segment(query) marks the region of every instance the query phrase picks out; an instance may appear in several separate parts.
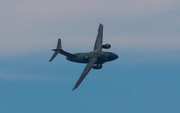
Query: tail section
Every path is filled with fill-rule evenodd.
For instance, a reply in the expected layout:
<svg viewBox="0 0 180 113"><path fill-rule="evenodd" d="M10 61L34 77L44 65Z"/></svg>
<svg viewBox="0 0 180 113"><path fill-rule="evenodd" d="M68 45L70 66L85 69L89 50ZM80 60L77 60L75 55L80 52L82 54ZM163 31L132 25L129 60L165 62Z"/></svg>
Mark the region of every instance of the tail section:
<svg viewBox="0 0 180 113"><path fill-rule="evenodd" d="M55 51L53 55L49 61L50 62L56 57L59 52L57 51Z"/></svg>
<svg viewBox="0 0 180 113"><path fill-rule="evenodd" d="M58 53L62 54L68 57L74 57L74 55L63 50L62 51L61 43L61 39L58 39L58 41L56 49L52 49L52 51L55 51L53 55L49 61L50 62L56 57Z"/></svg>
<svg viewBox="0 0 180 113"><path fill-rule="evenodd" d="M49 61L50 62L55 58L60 51L61 49L61 39L58 39L58 41L56 49L51 50L54 51L55 51L53 55Z"/></svg>

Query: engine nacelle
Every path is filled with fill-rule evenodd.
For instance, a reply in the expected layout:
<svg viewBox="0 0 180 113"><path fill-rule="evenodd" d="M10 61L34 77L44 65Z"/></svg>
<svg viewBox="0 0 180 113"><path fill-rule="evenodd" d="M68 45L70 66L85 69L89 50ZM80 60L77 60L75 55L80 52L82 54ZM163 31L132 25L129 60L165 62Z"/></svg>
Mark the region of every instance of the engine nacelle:
<svg viewBox="0 0 180 113"><path fill-rule="evenodd" d="M93 64L93 69L101 69L102 68L102 64Z"/></svg>
<svg viewBox="0 0 180 113"><path fill-rule="evenodd" d="M104 44L100 45L103 47L101 48L108 49L112 46L111 45L107 43L108 44Z"/></svg>

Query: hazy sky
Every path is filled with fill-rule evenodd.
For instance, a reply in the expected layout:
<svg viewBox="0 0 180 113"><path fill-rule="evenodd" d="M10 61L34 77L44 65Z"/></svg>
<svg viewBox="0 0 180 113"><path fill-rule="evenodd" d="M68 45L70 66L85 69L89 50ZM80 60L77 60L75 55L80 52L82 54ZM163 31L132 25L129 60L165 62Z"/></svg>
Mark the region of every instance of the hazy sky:
<svg viewBox="0 0 180 113"><path fill-rule="evenodd" d="M15 0L0 0L0 49L1 53L0 58L0 113L54 113L60 112L67 113L77 113L81 112L92 113L111 113L161 113L180 113L180 81L180 20L180 1L178 0L93 0L78 0L74 1L70 0ZM50 63L48 62L53 53L51 49L55 48L57 43L58 38L62 38L62 46L64 50L72 53L89 51L93 50L99 23L104 24L104 36L103 43L111 43L111 49L103 51L114 52L120 56L116 61L105 63L101 70L91 70L80 86L76 90L72 91L72 89L82 72L86 64L78 64L67 61L64 56L59 55Z"/></svg>

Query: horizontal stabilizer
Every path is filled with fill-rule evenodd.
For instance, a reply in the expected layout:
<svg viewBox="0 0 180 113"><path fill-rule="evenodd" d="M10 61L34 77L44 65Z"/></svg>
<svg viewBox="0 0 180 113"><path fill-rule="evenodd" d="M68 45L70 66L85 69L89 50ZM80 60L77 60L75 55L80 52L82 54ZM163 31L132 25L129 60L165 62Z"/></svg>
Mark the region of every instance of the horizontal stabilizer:
<svg viewBox="0 0 180 113"><path fill-rule="evenodd" d="M52 51L55 51L53 55L49 61L50 62L56 57L58 53L59 53L68 57L74 57L76 55L74 55L63 50L62 51L61 39L58 39L58 41L56 49L52 49Z"/></svg>
<svg viewBox="0 0 180 113"><path fill-rule="evenodd" d="M55 51L53 55L49 61L50 62L56 57L59 52L60 51Z"/></svg>
<svg viewBox="0 0 180 113"><path fill-rule="evenodd" d="M58 39L58 41L56 49L51 50L54 51L55 51L53 55L49 61L50 62L54 59L61 50L61 39Z"/></svg>

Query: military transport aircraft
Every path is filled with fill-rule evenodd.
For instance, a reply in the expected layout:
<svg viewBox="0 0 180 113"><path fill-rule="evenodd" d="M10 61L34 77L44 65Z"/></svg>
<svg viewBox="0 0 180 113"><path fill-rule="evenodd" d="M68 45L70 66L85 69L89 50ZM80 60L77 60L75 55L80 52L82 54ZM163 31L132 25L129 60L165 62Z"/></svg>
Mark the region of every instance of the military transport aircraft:
<svg viewBox="0 0 180 113"><path fill-rule="evenodd" d="M67 52L62 49L61 44L61 39L58 39L57 47L56 49L52 49L52 51L55 51L53 55L49 61L50 62L56 57L58 53L59 53L66 56L66 59L73 62L82 63L87 63L86 67L85 68L75 85L73 89L72 90L76 89L80 84L86 76L91 69L91 68L96 69L100 69L102 68L102 64L106 62L114 60L118 58L118 57L119 56L114 53L109 52L105 52L101 51L103 49L101 48L108 49L112 46L109 44L102 44L103 36L103 26L104 25L100 24L98 30L98 32L94 47L94 50L90 52L84 53L78 53L72 54Z"/></svg>

